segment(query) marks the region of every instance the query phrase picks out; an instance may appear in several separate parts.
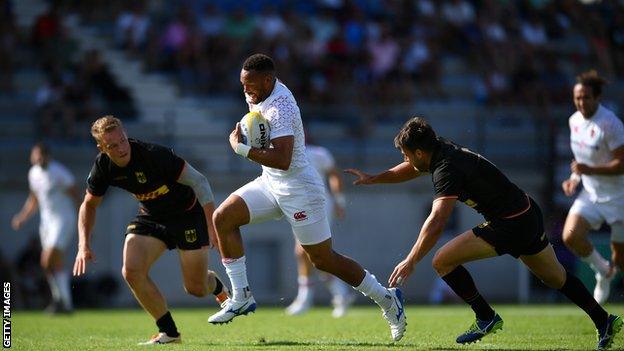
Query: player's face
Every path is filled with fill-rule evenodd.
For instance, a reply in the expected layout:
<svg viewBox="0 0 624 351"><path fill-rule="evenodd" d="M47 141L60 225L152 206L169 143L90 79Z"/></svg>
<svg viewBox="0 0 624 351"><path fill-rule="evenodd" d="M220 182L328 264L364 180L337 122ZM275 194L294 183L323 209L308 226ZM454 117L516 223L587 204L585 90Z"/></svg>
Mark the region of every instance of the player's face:
<svg viewBox="0 0 624 351"><path fill-rule="evenodd" d="M243 89L243 91L247 99L253 104L257 104L261 102L269 96L272 85L273 79L272 75L267 73L243 70L241 70L240 79Z"/></svg>
<svg viewBox="0 0 624 351"><path fill-rule="evenodd" d="M121 128L116 128L102 135L100 143L98 144L98 148L110 158L117 166L124 167L130 162L131 150L125 131Z"/></svg>
<svg viewBox="0 0 624 351"><path fill-rule="evenodd" d="M32 149L30 156L30 160L32 165L38 165L44 168L46 168L48 164L49 160L49 157L43 153L39 147L36 147Z"/></svg>
<svg viewBox="0 0 624 351"><path fill-rule="evenodd" d="M427 167L425 163L424 153L420 150L416 150L412 151L406 148L400 148L404 158L404 162L408 162L415 170L420 172L427 171Z"/></svg>
<svg viewBox="0 0 624 351"><path fill-rule="evenodd" d="M589 118L593 116L598 108L599 100L593 93L592 88L588 86L580 84L575 84L573 92L573 97L575 106L580 113L586 118Z"/></svg>

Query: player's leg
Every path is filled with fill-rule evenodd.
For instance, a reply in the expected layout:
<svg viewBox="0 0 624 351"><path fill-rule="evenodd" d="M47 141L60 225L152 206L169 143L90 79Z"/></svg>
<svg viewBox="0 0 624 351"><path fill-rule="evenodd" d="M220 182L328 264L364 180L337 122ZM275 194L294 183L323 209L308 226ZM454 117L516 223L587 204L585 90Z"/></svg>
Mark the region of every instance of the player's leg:
<svg viewBox="0 0 624 351"><path fill-rule="evenodd" d="M563 231L563 240L567 247L577 255L584 262L588 264L595 274L596 284L594 291L594 297L599 303L603 303L607 301L610 291L610 284L614 274L609 263L594 247L588 238L588 233L592 227L598 227L602 221L596 209L591 207L580 200L576 200L566 219Z"/></svg>
<svg viewBox="0 0 624 351"><path fill-rule="evenodd" d="M185 291L189 294L198 297L203 297L209 294L214 295L218 303L222 303L228 298L227 289L214 271L208 270L208 247L205 246L198 249L190 250L178 250L182 273Z"/></svg>
<svg viewBox="0 0 624 351"><path fill-rule="evenodd" d="M539 278L548 286L558 290L574 303L586 312L594 323L598 331L599 337L599 349L606 348L611 344L613 337L622 327L622 321L620 317L608 314L600 305L577 277L566 271L557 259L552 247L549 245L537 254L520 256L523 263Z"/></svg>
<svg viewBox="0 0 624 351"><path fill-rule="evenodd" d="M469 230L449 241L435 253L432 263L434 269L437 273L457 295L469 305L475 313L476 320L468 330L457 338L457 343L469 343L477 341L487 334L493 333L502 328L503 321L480 294L469 272L464 268L463 264L477 260L498 256L497 252L493 246L480 237L476 236L473 230Z"/></svg>
<svg viewBox="0 0 624 351"><path fill-rule="evenodd" d="M237 190L226 199L214 212L213 218L219 241L219 247L224 267L231 283L232 291L232 298L227 301L219 312L209 317L208 322L215 324L227 323L237 316L247 314L256 310L256 304L251 292L247 278L245 259L240 230L241 226L250 223L258 223L266 220L279 218L283 215L277 204L268 191L264 187L263 178L258 178Z"/></svg>
<svg viewBox="0 0 624 351"><path fill-rule="evenodd" d="M179 341L180 335L168 309L165 299L149 276L149 270L156 260L160 257L167 247L163 241L154 237L129 233L126 236L123 252L123 261L122 274L135 297L145 311L149 313L154 319L159 330L159 334L156 335L151 339L144 344L149 344L173 342Z"/></svg>
<svg viewBox="0 0 624 351"><path fill-rule="evenodd" d="M298 315L306 312L312 306L314 295L314 285L312 273L314 268L308 256L305 251L301 246L299 242L295 240L294 251L296 259L298 274L298 290L297 295L293 302L287 307L286 312L289 315Z"/></svg>
<svg viewBox="0 0 624 351"><path fill-rule="evenodd" d="M50 290L52 299L52 303L46 308L46 312L54 314L68 312L71 310L71 306L66 304L67 297L63 295L69 293L68 284L69 277L63 277L63 252L57 248L48 246L49 247L42 247L40 259L40 263L46 277ZM62 291L62 284L66 284L65 292ZM68 302L72 303L70 296Z"/></svg>
<svg viewBox="0 0 624 351"><path fill-rule="evenodd" d="M406 322L401 291L397 288L387 289L380 284L374 276L362 268L359 263L348 257L340 254L333 250L329 225L326 218L322 218L319 222L301 226L293 227L293 231L315 267L320 270L331 274L339 278L370 298L382 308L384 317L390 324L392 337L396 341L400 340L405 332Z"/></svg>
<svg viewBox="0 0 624 351"><path fill-rule="evenodd" d="M40 229L40 236L42 248L41 257L41 265L44 271L49 284L52 298L52 303L46 310L51 313L67 313L71 312L73 307L70 289L70 272L64 269L64 251L68 244L71 238L71 231L69 225L75 228L75 222L65 220L61 217L59 218L48 218L42 225Z"/></svg>

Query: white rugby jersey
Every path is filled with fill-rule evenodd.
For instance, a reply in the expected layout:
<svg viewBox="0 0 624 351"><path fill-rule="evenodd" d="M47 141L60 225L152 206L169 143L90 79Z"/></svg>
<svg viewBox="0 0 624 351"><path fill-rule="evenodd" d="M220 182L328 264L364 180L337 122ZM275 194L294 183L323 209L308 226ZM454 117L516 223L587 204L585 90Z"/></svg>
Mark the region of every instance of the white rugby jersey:
<svg viewBox="0 0 624 351"><path fill-rule="evenodd" d="M63 217L72 214L76 215L76 210L73 201L66 191L74 184L74 178L70 171L60 163L51 159L46 170L39 165L35 165L30 168L28 175L29 185L31 190L37 198L38 204L42 219Z"/></svg>
<svg viewBox="0 0 624 351"><path fill-rule="evenodd" d="M246 98L250 111L260 112L268 121L271 128L270 133L270 139L274 139L279 137L293 135L294 137L294 142L292 158L289 169L285 171L269 167L262 165L263 173L271 177L285 177L309 165L305 152L305 141L303 125L299 108L293 95L287 87L277 79L274 88L270 95L263 101L256 105L252 104L248 95Z"/></svg>
<svg viewBox="0 0 624 351"><path fill-rule="evenodd" d="M590 119L585 119L581 113L576 111L569 119L571 149L577 162L593 166L603 165L613 160L612 150L624 145L624 127L622 121L611 111L600 104L595 114ZM624 195L624 175L582 175L583 188L589 193L591 202L605 202Z"/></svg>

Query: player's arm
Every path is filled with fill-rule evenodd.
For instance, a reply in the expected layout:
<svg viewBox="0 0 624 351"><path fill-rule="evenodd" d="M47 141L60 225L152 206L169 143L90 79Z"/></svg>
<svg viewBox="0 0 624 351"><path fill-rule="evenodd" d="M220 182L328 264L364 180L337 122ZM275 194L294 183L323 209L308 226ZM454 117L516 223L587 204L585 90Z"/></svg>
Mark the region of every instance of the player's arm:
<svg viewBox="0 0 624 351"><path fill-rule="evenodd" d="M442 197L435 200L432 205L432 210L422 227L417 240L415 244L406 258L396 266L389 279L389 284L391 287L403 282L413 271L417 263L421 261L424 256L426 256L438 241L453 210L457 197Z"/></svg>
<svg viewBox="0 0 624 351"><path fill-rule="evenodd" d="M294 136L290 135L279 137L271 140L272 148L261 149L250 147L240 142L241 138L240 123L237 123L235 128L231 133L229 139L232 149L238 154L251 160L267 167L283 170L288 170L292 159L294 144Z"/></svg>
<svg viewBox="0 0 624 351"><path fill-rule="evenodd" d="M207 223L210 242L210 247L216 247L218 244L218 240L212 219L213 213L215 208L214 203L214 196L208 179L201 173L195 169L187 162L185 162L184 167L177 180L177 182L188 186L192 188L198 200L204 211Z"/></svg>
<svg viewBox="0 0 624 351"><path fill-rule="evenodd" d="M25 222L37 211L38 207L38 201L36 197L32 191L31 191L24 204L22 208L12 219L11 225L14 230L19 230L24 222Z"/></svg>
<svg viewBox="0 0 624 351"><path fill-rule="evenodd" d="M90 238L93 227L95 223L97 207L100 205L103 197L92 195L88 190L85 194L82 204L80 206L78 220L78 237L79 235L78 250L73 269L73 275L78 276L84 274L86 271L87 262L95 259L95 257L91 251L90 246Z"/></svg>
<svg viewBox="0 0 624 351"><path fill-rule="evenodd" d="M356 176L358 178L352 183L355 185L389 183L401 183L415 178L421 175L423 173L418 171L408 162L403 162L385 171L375 175L371 175L363 172L357 169L346 169L345 172Z"/></svg>
<svg viewBox="0 0 624 351"><path fill-rule="evenodd" d="M618 147L612 151L614 158L609 162L601 165L595 166L591 166L584 164L578 163L575 161L572 162L571 167L572 172L576 174L597 175L619 175L624 174L624 145Z"/></svg>

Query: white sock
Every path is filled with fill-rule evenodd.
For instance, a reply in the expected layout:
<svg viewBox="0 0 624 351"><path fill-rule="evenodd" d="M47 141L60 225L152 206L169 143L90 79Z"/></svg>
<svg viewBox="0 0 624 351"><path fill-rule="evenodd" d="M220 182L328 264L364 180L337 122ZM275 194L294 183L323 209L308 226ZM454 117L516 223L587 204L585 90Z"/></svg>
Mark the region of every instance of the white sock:
<svg viewBox="0 0 624 351"><path fill-rule="evenodd" d="M391 307L392 303L392 299L387 289L380 284L377 280L374 275L365 270L366 274L362 282L358 286L353 288L359 291L364 295L372 299L376 303L383 309L385 310Z"/></svg>
<svg viewBox="0 0 624 351"><path fill-rule="evenodd" d="M249 289L249 285L247 279L246 271L245 256L243 256L237 259L223 259L222 261L226 271L231 283L233 300L236 301L240 301L245 299L251 295Z"/></svg>
<svg viewBox="0 0 624 351"><path fill-rule="evenodd" d="M313 298L313 292L314 294L313 288L311 283L311 279L307 276L300 276L302 275L298 276L298 291L297 295L296 300L305 301L309 299Z"/></svg>
<svg viewBox="0 0 624 351"><path fill-rule="evenodd" d="M604 275L607 275L610 269L609 262L598 253L595 248L594 248L591 254L585 257L581 257L582 261L587 263L594 272Z"/></svg>
<svg viewBox="0 0 624 351"><path fill-rule="evenodd" d="M344 282L340 279L332 276L329 279L326 283L329 290L333 297L338 297L342 298L348 295L349 293L349 286Z"/></svg>
<svg viewBox="0 0 624 351"><path fill-rule="evenodd" d="M58 283L54 275L50 273L46 273L46 278L51 292L51 296L54 303L62 302L60 292L58 285Z"/></svg>
<svg viewBox="0 0 624 351"><path fill-rule="evenodd" d="M65 308L69 309L73 308L72 298L71 294L69 272L67 271L60 271L53 274L55 278L57 283L60 296Z"/></svg>

